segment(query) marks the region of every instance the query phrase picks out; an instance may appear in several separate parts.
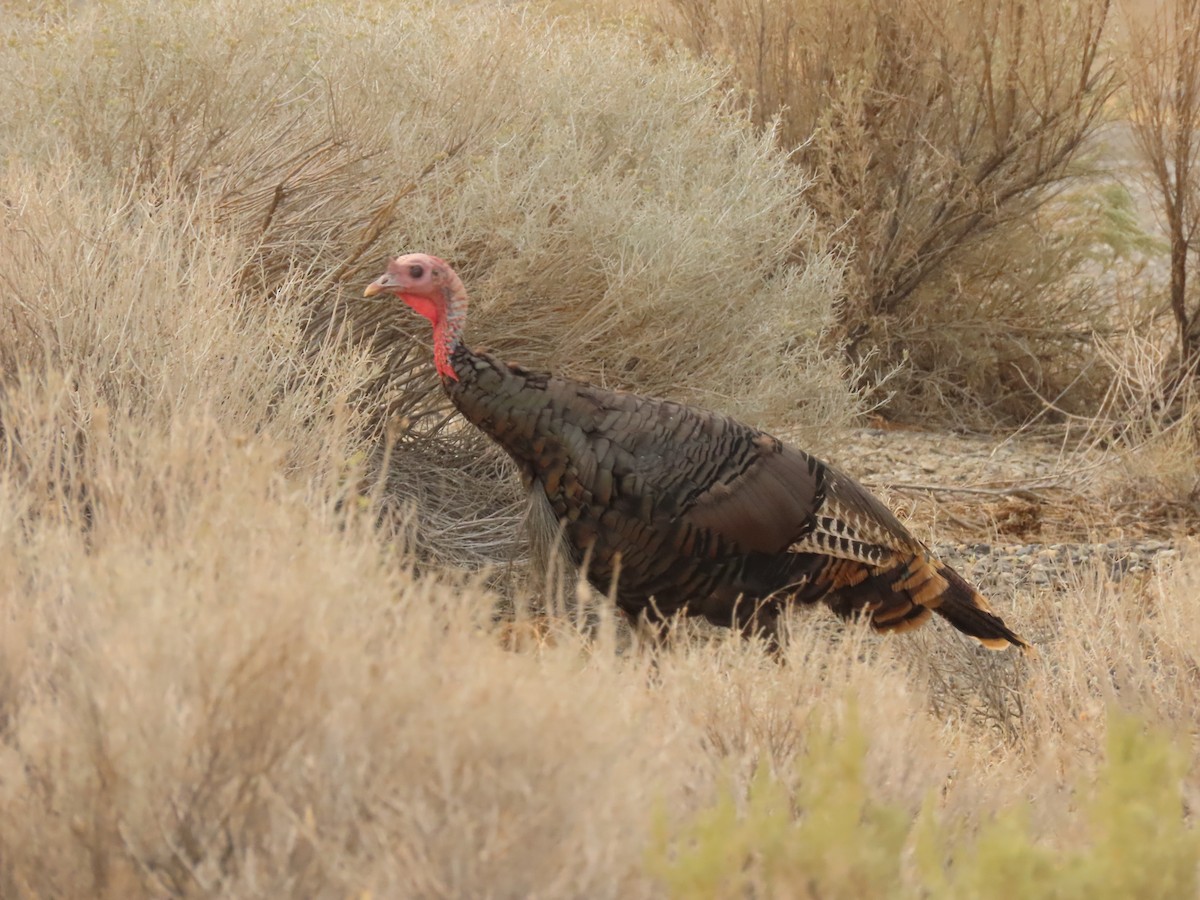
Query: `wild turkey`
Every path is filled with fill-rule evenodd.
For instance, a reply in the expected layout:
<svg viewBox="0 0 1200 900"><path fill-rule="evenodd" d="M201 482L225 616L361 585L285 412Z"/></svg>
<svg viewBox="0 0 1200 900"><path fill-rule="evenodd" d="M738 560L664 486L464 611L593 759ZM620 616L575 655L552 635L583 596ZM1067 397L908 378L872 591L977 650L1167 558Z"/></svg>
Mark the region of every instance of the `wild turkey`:
<svg viewBox="0 0 1200 900"><path fill-rule="evenodd" d="M879 631L905 631L923 624L934 611L987 647L1028 646L990 610L983 597L950 567L940 562L867 490L835 468L763 432L710 411L533 372L470 349L462 340L469 300L461 280L443 260L425 254L409 254L391 260L384 275L365 288L366 297L390 292L432 323L435 365L446 393L464 416L500 444L516 462L529 489L542 492L562 526L576 565L587 563L586 577L601 592L609 591L614 577L616 604L630 616L658 623L681 611L721 625L772 634L784 603L823 601L844 618L863 613Z"/></svg>

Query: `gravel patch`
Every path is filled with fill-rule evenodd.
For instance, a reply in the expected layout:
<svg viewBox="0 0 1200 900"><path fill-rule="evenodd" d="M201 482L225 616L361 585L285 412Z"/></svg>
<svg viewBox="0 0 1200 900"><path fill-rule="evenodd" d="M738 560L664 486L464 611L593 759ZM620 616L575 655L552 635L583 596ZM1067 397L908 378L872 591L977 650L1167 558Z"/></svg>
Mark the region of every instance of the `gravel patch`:
<svg viewBox="0 0 1200 900"><path fill-rule="evenodd" d="M936 544L931 547L935 555L982 588L1021 589L1038 588L1053 589L1068 586L1075 574L1097 572L1112 581L1158 572L1178 561L1181 551L1172 541L1148 540L1116 540L1103 543L953 544Z"/></svg>
<svg viewBox="0 0 1200 900"><path fill-rule="evenodd" d="M1174 536L1118 527L1096 489L1096 473L1107 465L1099 452L1067 452L1060 442L1036 436L1002 437L929 432L900 428L859 428L850 433L827 458L883 498L941 560L947 562L986 593L1023 589L1055 590L1075 584L1077 576L1097 573L1113 582L1158 572L1180 560L1181 548Z"/></svg>

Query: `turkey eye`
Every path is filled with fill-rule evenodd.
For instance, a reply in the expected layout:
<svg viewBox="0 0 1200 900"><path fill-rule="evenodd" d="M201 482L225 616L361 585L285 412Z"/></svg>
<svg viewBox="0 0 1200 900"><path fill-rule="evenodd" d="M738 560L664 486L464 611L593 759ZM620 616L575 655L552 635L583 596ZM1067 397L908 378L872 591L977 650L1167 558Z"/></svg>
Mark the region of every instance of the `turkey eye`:
<svg viewBox="0 0 1200 900"><path fill-rule="evenodd" d="M420 265L411 265L409 271L410 276L415 279L420 279L424 274L424 268Z"/></svg>

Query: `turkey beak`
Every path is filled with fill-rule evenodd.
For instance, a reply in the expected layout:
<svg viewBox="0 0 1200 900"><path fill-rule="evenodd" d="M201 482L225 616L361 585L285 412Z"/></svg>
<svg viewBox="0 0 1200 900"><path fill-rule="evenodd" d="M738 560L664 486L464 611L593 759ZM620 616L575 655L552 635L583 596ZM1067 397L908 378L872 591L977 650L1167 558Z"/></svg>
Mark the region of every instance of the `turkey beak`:
<svg viewBox="0 0 1200 900"><path fill-rule="evenodd" d="M363 296L369 298L377 295L392 286L390 275L386 273L365 288Z"/></svg>

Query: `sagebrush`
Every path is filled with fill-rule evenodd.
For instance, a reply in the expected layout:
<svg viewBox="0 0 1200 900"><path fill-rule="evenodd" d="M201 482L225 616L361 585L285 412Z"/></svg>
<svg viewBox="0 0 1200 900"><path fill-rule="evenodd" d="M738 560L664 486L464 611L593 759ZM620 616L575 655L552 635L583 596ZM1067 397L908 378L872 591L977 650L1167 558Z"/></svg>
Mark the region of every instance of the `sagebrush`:
<svg viewBox="0 0 1200 900"><path fill-rule="evenodd" d="M824 440L855 408L827 339L841 276L840 260L818 244L812 216L799 198L808 181L729 103L714 72L679 58L653 62L634 39L610 32L565 30L534 16L491 8L430 15L429 5L342 7L231 2L178 5L126 3L82 8L65 19L32 16L7 22L3 75L12 88L0 102L6 154L46 184L84 185L115 231L188 209L197 224L176 227L181 253L202 256L211 234L235 260L215 275L229 284L191 280L250 305L283 304L303 314L310 353L330 342L375 347L380 363L349 400L367 411L363 439L376 468L387 449L388 497L396 509L417 502L424 527L414 533L427 553L472 566L512 559L520 502L503 460L475 434L447 427L448 406L428 365L428 333L403 311L359 303L362 287L388 256L410 249L438 253L462 270L475 300L471 337L537 366L603 383L704 402ZM78 295L66 260L19 274L23 309L40 314L35 294ZM492 524L470 536L460 528L463 516ZM28 231L16 202L8 207L11 228ZM794 259L796 245L812 244L801 265Z"/></svg>
<svg viewBox="0 0 1200 900"><path fill-rule="evenodd" d="M839 320L848 351L872 381L887 380L890 411L913 418L956 416L963 422L1019 421L1042 410L1043 397L1078 412L1104 386L1104 372L1095 371L1089 341L1108 321L1096 274L1114 261L1101 233L1112 225L1103 208L1106 192L1082 180L1093 135L1107 122L1106 105L1118 82L1105 47L1110 0L958 3L951 0L858 1L849 5L827 0L665 0L657 6L659 28L695 53L725 63L742 102L762 127L771 129L814 178L807 197L832 244L843 249L849 268ZM1064 189L1091 194L1087 203L1063 201Z"/></svg>
<svg viewBox="0 0 1200 900"><path fill-rule="evenodd" d="M498 623L521 503L501 464L446 415L429 369L424 323L398 319L380 330L352 304L387 254L419 246L462 266L479 301L471 338L597 381L687 397L832 441L855 405L825 339L843 272L803 202L807 179L734 109L714 71L622 36L485 5L433 16L429 5L112 2L12 9L0 22L0 279L0 896L16 897L660 896L673 882L663 863L713 805L765 794L802 797L803 766L817 753L833 772L829 786L888 812L879 835L937 816L936 864L980 847L994 813L1035 796L1014 846L1082 855L1096 838L1075 811L1103 760L1111 706L1164 734L1127 784L1155 799L1166 870L1186 880L1191 831L1170 804L1164 771L1188 810L1200 802L1194 727L1197 631L1195 562L1118 585L1089 570L1055 592L1020 591L998 598L1041 655L988 655L941 628L887 641L816 612L795 616L783 666L752 643L686 628L673 650L652 657L630 646L604 600L583 595L589 629L551 620L526 642ZM838 865L866 872L895 862L855 845ZM770 818L785 844L798 812L784 803ZM1137 860L1114 859L1111 884L1132 884ZM905 862L898 877L906 889L926 877ZM1098 803L1127 805L1099 781Z"/></svg>

